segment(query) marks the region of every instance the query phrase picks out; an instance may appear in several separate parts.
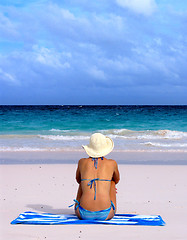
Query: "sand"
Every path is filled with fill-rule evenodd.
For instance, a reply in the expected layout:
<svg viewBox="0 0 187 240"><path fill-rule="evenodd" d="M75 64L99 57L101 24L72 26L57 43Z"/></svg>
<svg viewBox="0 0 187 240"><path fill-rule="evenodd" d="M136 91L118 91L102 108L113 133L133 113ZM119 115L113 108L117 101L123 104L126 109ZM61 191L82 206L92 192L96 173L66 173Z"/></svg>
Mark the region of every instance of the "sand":
<svg viewBox="0 0 187 240"><path fill-rule="evenodd" d="M11 225L10 222L18 216L21 212L28 211L47 212L61 214L69 214L74 213L73 209L68 208L76 194L78 186L74 179L76 168L76 164L43 164L8 164L0 165L0 240L52 239L58 240L65 239L101 239L105 238L110 239L132 239L144 240L149 239L162 240L174 239L179 240L187 240L187 165L168 164L164 165L134 164L119 164L119 168L121 176L121 180L117 187L118 191L117 198L118 208L117 213L127 213L148 214L153 215L157 214L161 215L167 226L158 227L144 226L118 226L96 225L60 225L56 226L28 225Z"/></svg>

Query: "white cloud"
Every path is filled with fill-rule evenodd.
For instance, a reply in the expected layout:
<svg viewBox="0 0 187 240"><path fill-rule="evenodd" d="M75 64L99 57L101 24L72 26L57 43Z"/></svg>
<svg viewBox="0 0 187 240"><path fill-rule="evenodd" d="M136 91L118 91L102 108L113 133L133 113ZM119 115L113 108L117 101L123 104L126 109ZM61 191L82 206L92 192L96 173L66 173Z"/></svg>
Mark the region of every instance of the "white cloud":
<svg viewBox="0 0 187 240"><path fill-rule="evenodd" d="M76 20L75 16L68 10L66 9L60 9L60 10L62 14L63 18L70 20Z"/></svg>
<svg viewBox="0 0 187 240"><path fill-rule="evenodd" d="M160 38L155 38L153 39L158 46L161 46L162 44L162 39Z"/></svg>
<svg viewBox="0 0 187 240"><path fill-rule="evenodd" d="M118 57L115 59L109 59L105 58L101 59L100 64L104 66L106 66L104 67L113 71L117 71L119 73L123 72L130 73L135 73L133 74L140 73L147 73L148 71L147 67L142 63L140 61L140 64L137 60L126 57Z"/></svg>
<svg viewBox="0 0 187 240"><path fill-rule="evenodd" d="M11 74L4 71L0 68L0 80L2 80L13 84L18 85L19 84L19 80L18 82L17 79L12 75Z"/></svg>
<svg viewBox="0 0 187 240"><path fill-rule="evenodd" d="M34 92L36 83L49 91L56 86L56 92L61 96L61 89L67 89L71 92L71 86L76 86L77 93L80 85L92 86L94 82L101 86L107 86L106 89L123 86L132 86L133 84L138 88L139 85L152 85L159 87L165 83L169 86L176 84L186 85L186 47L185 43L186 39L185 18L181 16L174 15L167 9L162 7L158 1L154 0L127 0L103 1L97 0L90 4L95 4L93 9L86 1L81 1L82 7L74 1L70 1L64 5L56 3L58 1L49 1L44 4L31 4L25 3L24 7L12 7L8 6L0 9L5 14L0 14L0 35L3 40L0 47L2 56L0 59L0 79L5 87L12 89L16 85L16 81L21 84L20 88L15 88L15 92L22 88L29 89L29 92ZM140 16L150 16L156 8L157 12L148 19ZM134 14L125 14L127 11L136 13Z"/></svg>
<svg viewBox="0 0 187 240"><path fill-rule="evenodd" d="M68 58L72 58L72 56L71 52L62 52L62 55Z"/></svg>
<svg viewBox="0 0 187 240"><path fill-rule="evenodd" d="M97 79L104 80L106 79L105 73L101 70L99 69L95 66L94 66L90 68L88 72L89 72L90 75Z"/></svg>
<svg viewBox="0 0 187 240"><path fill-rule="evenodd" d="M1 38L4 37L17 37L19 35L16 29L16 26L14 22L12 21L7 17L0 12L0 32Z"/></svg>
<svg viewBox="0 0 187 240"><path fill-rule="evenodd" d="M155 0L116 0L117 4L121 6L122 7L127 8L137 13L139 13L147 16L152 14L155 10L156 9L156 5Z"/></svg>
<svg viewBox="0 0 187 240"><path fill-rule="evenodd" d="M55 51L51 49L44 47L40 47L35 45L33 48L34 50L35 60L44 65L47 65L56 68L61 68L65 69L66 68L70 68L70 64L66 61L64 61L63 56L64 58L63 53L58 53Z"/></svg>

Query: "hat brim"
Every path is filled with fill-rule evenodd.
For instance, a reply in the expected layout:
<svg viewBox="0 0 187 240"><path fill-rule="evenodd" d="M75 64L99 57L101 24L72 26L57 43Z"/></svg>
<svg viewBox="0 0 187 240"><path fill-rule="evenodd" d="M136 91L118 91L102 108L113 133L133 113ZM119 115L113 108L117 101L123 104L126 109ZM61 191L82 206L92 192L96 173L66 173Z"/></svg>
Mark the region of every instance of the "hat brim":
<svg viewBox="0 0 187 240"><path fill-rule="evenodd" d="M92 157L96 158L105 156L110 153L113 149L114 147L114 143L112 139L106 136L107 145L105 149L104 147L104 149L99 151L99 152L96 151L88 145L82 145L82 146L86 152L90 157Z"/></svg>

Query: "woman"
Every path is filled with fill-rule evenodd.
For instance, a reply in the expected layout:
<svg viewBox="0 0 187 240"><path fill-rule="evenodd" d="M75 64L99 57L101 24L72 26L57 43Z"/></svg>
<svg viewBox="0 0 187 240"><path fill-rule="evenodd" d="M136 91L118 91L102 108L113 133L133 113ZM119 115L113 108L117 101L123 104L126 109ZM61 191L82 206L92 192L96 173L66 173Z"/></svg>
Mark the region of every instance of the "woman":
<svg viewBox="0 0 187 240"><path fill-rule="evenodd" d="M75 212L77 216L81 219L92 219L107 220L113 218L116 211L116 190L115 185L119 182L120 178L118 168L116 161L107 159L104 156L111 152L114 146L113 142L110 138L103 135L104 134L96 133L91 136L89 145L83 146L85 150L89 157L87 158L80 159L78 165L76 173L76 179L79 184L79 186L76 200L73 200L76 202L75 207Z"/></svg>

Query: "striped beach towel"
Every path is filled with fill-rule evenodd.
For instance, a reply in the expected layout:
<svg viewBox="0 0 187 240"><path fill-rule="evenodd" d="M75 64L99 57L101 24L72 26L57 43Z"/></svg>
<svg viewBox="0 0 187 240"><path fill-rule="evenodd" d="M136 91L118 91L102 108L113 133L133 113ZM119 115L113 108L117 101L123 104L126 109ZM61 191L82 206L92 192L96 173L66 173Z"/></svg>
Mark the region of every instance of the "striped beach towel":
<svg viewBox="0 0 187 240"><path fill-rule="evenodd" d="M45 225L74 224L96 224L127 225L138 225L157 226L161 226L165 225L165 223L161 217L160 215L146 215L124 214L117 214L110 220L82 220L78 219L76 215L72 214L66 215L62 214L62 215L46 213L40 213L32 212L28 211L30 212L25 212L19 215L16 219L11 222L11 224L30 224Z"/></svg>

